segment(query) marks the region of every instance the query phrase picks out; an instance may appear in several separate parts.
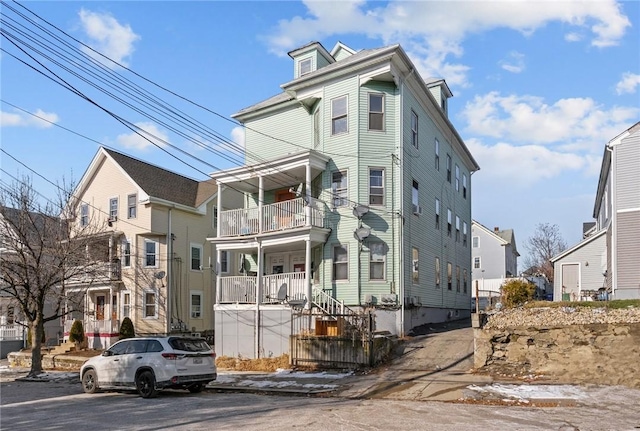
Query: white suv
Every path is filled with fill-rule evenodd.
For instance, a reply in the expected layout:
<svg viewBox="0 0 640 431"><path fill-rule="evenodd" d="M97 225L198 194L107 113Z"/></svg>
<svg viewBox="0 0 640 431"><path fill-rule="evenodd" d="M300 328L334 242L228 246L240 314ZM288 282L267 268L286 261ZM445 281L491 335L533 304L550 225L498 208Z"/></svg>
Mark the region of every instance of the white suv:
<svg viewBox="0 0 640 431"><path fill-rule="evenodd" d="M184 388L193 393L199 392L211 381L217 379L217 371L215 363L216 354L203 338L178 336L163 337L131 338L118 341L100 355L89 359L81 366L80 377L85 393L93 393L100 389L136 389L143 398L154 397L159 389L168 388Z"/></svg>

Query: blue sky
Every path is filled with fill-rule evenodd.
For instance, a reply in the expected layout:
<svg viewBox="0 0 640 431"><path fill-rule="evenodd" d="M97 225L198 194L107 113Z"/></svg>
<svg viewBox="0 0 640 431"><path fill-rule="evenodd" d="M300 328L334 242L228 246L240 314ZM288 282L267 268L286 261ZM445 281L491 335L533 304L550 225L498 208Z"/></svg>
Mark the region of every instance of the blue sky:
<svg viewBox="0 0 640 431"><path fill-rule="evenodd" d="M113 70L137 82L181 112L186 113L220 135L242 144L243 132L226 118L239 110L280 92L280 84L293 79L293 64L286 52L316 39L330 50L338 40L356 50L400 43L424 77L444 77L455 96L449 102L449 117L482 168L472 176L473 218L488 227L514 228L521 254L537 223L556 223L569 246L580 240L582 223L591 220L599 170L605 143L640 120L640 1L556 1L274 2L227 2L33 1L2 4L1 103L2 185L11 184L12 176L31 175L37 189L45 196L55 195L55 188L30 170L53 182L80 179L100 144L199 180L213 170L234 165L218 153L230 154L227 146L218 142L205 142L215 150L209 150L97 92L75 76L60 71L60 76L96 103L149 132L172 157L143 139L99 108L21 63L29 58L7 39L8 32L15 37L17 23L25 25L32 12L69 35L133 70L149 82L111 65ZM48 119L43 121L23 111ZM80 44L68 39L77 50ZM152 83L172 91L167 93Z"/></svg>

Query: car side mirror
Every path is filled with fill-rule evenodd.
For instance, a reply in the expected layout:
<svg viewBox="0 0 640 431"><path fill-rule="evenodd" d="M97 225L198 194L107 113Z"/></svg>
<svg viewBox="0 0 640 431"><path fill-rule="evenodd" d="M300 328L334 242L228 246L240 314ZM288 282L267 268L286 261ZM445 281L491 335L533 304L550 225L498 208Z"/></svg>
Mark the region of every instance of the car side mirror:
<svg viewBox="0 0 640 431"><path fill-rule="evenodd" d="M114 352L107 350L102 353L102 356L109 357L107 356L112 356Z"/></svg>

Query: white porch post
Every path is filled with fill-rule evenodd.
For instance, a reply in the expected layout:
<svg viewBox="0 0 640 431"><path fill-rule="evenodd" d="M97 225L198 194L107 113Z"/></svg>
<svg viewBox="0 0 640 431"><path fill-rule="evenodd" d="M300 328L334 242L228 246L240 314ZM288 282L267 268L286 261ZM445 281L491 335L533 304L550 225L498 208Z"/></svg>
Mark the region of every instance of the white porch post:
<svg viewBox="0 0 640 431"><path fill-rule="evenodd" d="M312 226L311 214L312 216L311 205L311 166L308 160L306 166L306 186L305 195L306 199L305 214L305 226ZM309 256L307 254L307 260L309 260ZM309 264L307 261L307 269Z"/></svg>
<svg viewBox="0 0 640 431"><path fill-rule="evenodd" d="M312 307L312 291L311 268L311 243L310 239L305 239L305 264L306 298L305 309L310 310Z"/></svg>
<svg viewBox="0 0 640 431"><path fill-rule="evenodd" d="M216 286L215 304L219 304L221 299L221 278L220 274L221 266L221 251L218 245L216 248L215 272L216 278L215 286ZM219 182L217 182L218 187L217 198L217 216L216 237L220 239L221 233L221 228L222 198L222 194L225 187Z"/></svg>
<svg viewBox="0 0 640 431"><path fill-rule="evenodd" d="M264 218L263 213L264 191L264 178L265 177L261 176L259 177L258 206L259 228L258 232L261 233L263 232L263 228Z"/></svg>

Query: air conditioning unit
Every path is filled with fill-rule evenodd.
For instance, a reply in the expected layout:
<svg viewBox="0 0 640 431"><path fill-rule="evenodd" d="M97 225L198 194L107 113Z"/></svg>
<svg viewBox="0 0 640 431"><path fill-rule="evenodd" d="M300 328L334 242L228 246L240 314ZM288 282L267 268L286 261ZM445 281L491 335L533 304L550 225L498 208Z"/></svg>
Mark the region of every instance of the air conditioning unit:
<svg viewBox="0 0 640 431"><path fill-rule="evenodd" d="M117 216L110 216L108 219L108 223L112 223L117 221Z"/></svg>
<svg viewBox="0 0 640 431"><path fill-rule="evenodd" d="M413 210L414 214L419 215L423 214L422 213L422 209L421 206L417 205L413 205Z"/></svg>
<svg viewBox="0 0 640 431"><path fill-rule="evenodd" d="M394 294L384 294L380 295L380 303L383 305L394 305L396 304L397 296Z"/></svg>
<svg viewBox="0 0 640 431"><path fill-rule="evenodd" d="M191 335L192 337L201 338L201 333L199 332L195 332L191 333Z"/></svg>

